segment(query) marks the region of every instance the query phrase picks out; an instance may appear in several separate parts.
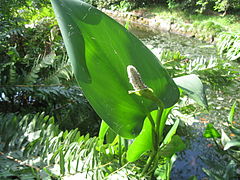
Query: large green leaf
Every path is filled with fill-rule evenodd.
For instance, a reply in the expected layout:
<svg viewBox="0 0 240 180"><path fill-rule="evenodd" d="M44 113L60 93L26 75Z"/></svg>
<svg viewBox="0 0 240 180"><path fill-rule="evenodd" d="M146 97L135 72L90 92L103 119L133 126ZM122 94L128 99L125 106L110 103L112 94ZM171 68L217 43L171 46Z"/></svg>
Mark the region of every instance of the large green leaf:
<svg viewBox="0 0 240 180"><path fill-rule="evenodd" d="M135 161L140 158L140 156L146 152L147 151L152 149L153 148L152 135L152 129L150 121L146 118L146 119L144 122L144 124L141 132L140 132L139 136L136 137L134 141L129 147L128 151L127 152L127 160L131 162ZM164 109L161 119L161 125L159 129L159 134L162 134L168 115L170 112L172 108L166 108L168 109ZM158 112L156 109L155 111L151 112L151 114L156 124L156 119Z"/></svg>
<svg viewBox="0 0 240 180"><path fill-rule="evenodd" d="M181 89L185 90L184 91L188 96L207 109L208 107L208 105L205 93L202 82L201 81L198 77L197 75L192 74L190 75L183 76L175 78L174 77L174 81Z"/></svg>
<svg viewBox="0 0 240 180"><path fill-rule="evenodd" d="M136 67L140 73L145 84L154 90L155 94L163 101L165 107L169 107L176 103L179 97L179 92L175 84L166 71L161 65L158 60L135 36L130 33L122 26L114 20L95 8L79 0L51 0L61 31L67 51L73 67L74 74L86 97L95 110L104 121L118 134L126 138L133 138L138 135L142 128L143 122L147 113L157 108L155 104L151 101L135 95L129 95L128 91L132 89L131 84L129 84L126 70L128 65L132 65Z"/></svg>

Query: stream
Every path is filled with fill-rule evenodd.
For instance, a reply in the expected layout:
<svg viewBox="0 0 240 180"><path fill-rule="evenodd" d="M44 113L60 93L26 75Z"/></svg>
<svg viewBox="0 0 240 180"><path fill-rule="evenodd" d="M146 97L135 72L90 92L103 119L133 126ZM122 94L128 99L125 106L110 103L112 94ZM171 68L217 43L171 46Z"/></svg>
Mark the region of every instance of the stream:
<svg viewBox="0 0 240 180"><path fill-rule="evenodd" d="M223 85L223 88L219 90L215 90L211 87L206 88L206 92L210 109L209 112L205 111L199 112L193 112L194 121L189 125L185 125L182 131L184 132L182 136L188 148L179 154L173 166L171 177L172 180L183 180L188 179L193 176L196 176L198 180L204 179L208 179L206 175L202 169L204 168L208 169L212 167L207 165L206 160L208 160L224 164L224 157L217 153L213 141L203 138L203 132L207 123L213 123L216 127L219 130L224 127L224 122L226 119L234 100L240 100L240 95L235 92L240 92L240 82L238 81L233 83L229 86ZM162 50L179 51L183 55L190 59L200 58L204 58L208 59L213 58L219 58L216 47L212 44L208 44L198 40L178 35L165 32L154 32L150 29L145 28L145 29L130 25L129 30L134 34L159 58ZM238 68L239 73L239 64L237 64ZM239 118L239 114L238 112L237 118ZM236 112L240 110L237 108Z"/></svg>

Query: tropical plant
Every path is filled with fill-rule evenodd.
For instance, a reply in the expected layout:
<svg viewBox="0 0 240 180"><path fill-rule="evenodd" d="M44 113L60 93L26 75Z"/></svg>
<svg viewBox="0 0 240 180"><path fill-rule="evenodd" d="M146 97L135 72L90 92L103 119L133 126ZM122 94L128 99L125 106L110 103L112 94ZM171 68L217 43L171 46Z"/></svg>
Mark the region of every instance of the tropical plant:
<svg viewBox="0 0 240 180"><path fill-rule="evenodd" d="M9 113L18 112L22 114L31 113L44 112L55 117L56 120L62 129L70 129L80 127L83 134L90 133L95 136L100 123L98 117L84 97L79 87L76 87L76 82L73 76L71 67L61 38L59 29L56 25L56 20L52 18L48 18L44 17L44 19L32 21L33 24L28 26L24 26L20 29L7 32L2 34L0 41L1 52L0 75L0 111L4 113Z"/></svg>
<svg viewBox="0 0 240 180"><path fill-rule="evenodd" d="M135 138L134 142L127 148L127 157L128 162L133 162L137 160L144 154L150 151L146 165L144 165L141 175L146 176L152 175L158 165L159 159L166 164L171 164L173 155L185 147L180 137L175 135L179 122L177 119L169 132L163 136L163 134L168 115L172 107L178 100L179 96L179 92L177 87L173 80L161 65L156 57L134 36L123 27L107 16L98 10L83 2L70 1L62 0L62 2L51 0L53 7L56 14L70 60L71 60L76 78L86 97L98 114L103 120L99 135L103 141L108 129L112 140L117 138L119 145L119 164L122 165L122 138L129 139ZM186 81L178 81L178 85L182 87L186 87ZM169 180L169 170L163 175Z"/></svg>

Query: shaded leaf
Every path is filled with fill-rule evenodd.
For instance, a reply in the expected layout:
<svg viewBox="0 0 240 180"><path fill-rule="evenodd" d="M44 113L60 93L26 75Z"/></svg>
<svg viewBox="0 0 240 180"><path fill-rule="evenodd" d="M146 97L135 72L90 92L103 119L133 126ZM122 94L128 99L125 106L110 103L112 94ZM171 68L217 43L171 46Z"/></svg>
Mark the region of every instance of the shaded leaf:
<svg viewBox="0 0 240 180"><path fill-rule="evenodd" d="M171 139L171 141L167 144L160 150L159 154L164 157L169 157L169 159L172 155L185 149L186 147L185 143L183 142L180 136L176 135L174 135Z"/></svg>
<svg viewBox="0 0 240 180"><path fill-rule="evenodd" d="M128 79L126 70L128 65L132 65L136 67L140 73L145 84L152 88L157 97L161 99L166 107L170 107L178 101L179 95L179 91L175 84L166 71L161 65L158 59L150 50L146 48L144 44L117 22L93 7L81 1L69 0L51 0L52 4L54 8L67 50L69 56L73 67L74 74L86 97L100 117L118 134L126 138L133 138L137 136L141 130L146 115L157 107L152 101L133 95L129 95L128 91L132 89Z"/></svg>
<svg viewBox="0 0 240 180"><path fill-rule="evenodd" d="M191 98L197 102L199 104L207 109L208 107L208 105L205 93L202 82L201 81L198 77L197 75L191 74L192 75L188 75L179 77L173 79L176 84L182 89L183 89L186 94Z"/></svg>

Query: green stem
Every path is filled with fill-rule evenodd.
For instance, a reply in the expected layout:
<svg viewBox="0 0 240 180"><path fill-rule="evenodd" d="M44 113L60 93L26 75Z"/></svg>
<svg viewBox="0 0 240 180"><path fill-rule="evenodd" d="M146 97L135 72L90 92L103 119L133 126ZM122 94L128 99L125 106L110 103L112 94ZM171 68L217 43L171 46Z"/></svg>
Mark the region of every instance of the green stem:
<svg viewBox="0 0 240 180"><path fill-rule="evenodd" d="M156 142L157 138L157 135L155 129L155 123L150 113L147 116L151 124L152 128L152 138L153 148L149 157L145 166L144 167L143 172L142 170L142 175L143 175L147 172L155 158L157 150L158 147Z"/></svg>
<svg viewBox="0 0 240 180"><path fill-rule="evenodd" d="M150 113L147 115L147 116L151 124L152 128L152 137L153 149L156 150L157 150L157 146L156 142L157 138L157 132L155 130L155 123Z"/></svg>
<svg viewBox="0 0 240 180"><path fill-rule="evenodd" d="M159 128L160 130L161 119L163 111L163 107L159 107L159 108L156 121L156 129L155 130L157 134L157 142L156 142L158 145L159 147L160 143L160 139L162 135L162 131L160 135L160 133Z"/></svg>
<svg viewBox="0 0 240 180"><path fill-rule="evenodd" d="M119 145L119 165L122 166L122 149L121 136L118 135L119 139L119 143L118 141Z"/></svg>
<svg viewBox="0 0 240 180"><path fill-rule="evenodd" d="M150 167L152 164L154 160L157 153L155 150L153 150L149 158L148 157L147 163L144 168L142 172L142 175L147 174L149 174L147 172Z"/></svg>

